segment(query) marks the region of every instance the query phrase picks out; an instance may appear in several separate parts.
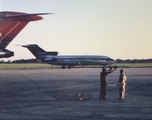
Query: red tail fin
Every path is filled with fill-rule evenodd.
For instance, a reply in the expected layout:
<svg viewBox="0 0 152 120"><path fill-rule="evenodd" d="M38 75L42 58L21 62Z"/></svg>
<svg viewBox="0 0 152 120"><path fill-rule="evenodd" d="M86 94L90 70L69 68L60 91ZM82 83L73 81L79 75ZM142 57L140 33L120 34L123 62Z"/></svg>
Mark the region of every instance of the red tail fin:
<svg viewBox="0 0 152 120"><path fill-rule="evenodd" d="M11 12L7 11L9 12L0 12L0 49L5 49L7 46L15 37L28 23L28 22L33 21L40 20L43 18L40 16L37 15L43 15L48 13L33 14L29 14L20 12Z"/></svg>

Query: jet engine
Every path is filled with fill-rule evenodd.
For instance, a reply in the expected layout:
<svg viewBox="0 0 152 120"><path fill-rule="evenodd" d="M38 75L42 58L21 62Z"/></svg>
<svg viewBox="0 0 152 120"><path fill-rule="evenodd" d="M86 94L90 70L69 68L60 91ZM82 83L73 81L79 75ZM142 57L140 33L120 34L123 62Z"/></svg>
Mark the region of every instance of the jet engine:
<svg viewBox="0 0 152 120"><path fill-rule="evenodd" d="M2 50L0 50L0 58L8 58L14 56L14 52L12 51L10 51L6 49Z"/></svg>

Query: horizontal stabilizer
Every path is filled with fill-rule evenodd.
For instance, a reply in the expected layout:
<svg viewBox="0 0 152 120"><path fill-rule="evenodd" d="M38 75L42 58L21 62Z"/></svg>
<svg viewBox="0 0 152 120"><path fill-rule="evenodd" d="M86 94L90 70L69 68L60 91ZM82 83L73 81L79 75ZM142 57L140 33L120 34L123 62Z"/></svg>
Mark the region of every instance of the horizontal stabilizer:
<svg viewBox="0 0 152 120"><path fill-rule="evenodd" d="M7 11L9 12L5 11L0 13L0 18L3 19L9 19L13 21L32 21L41 20L42 18L42 17L38 15L45 15L54 14L52 13L35 13L31 14L18 12L11 12Z"/></svg>
<svg viewBox="0 0 152 120"><path fill-rule="evenodd" d="M5 18L9 18L22 17L26 16L26 17L38 15L45 15L54 14L52 13L35 13L33 14L23 14L11 15L5 15Z"/></svg>

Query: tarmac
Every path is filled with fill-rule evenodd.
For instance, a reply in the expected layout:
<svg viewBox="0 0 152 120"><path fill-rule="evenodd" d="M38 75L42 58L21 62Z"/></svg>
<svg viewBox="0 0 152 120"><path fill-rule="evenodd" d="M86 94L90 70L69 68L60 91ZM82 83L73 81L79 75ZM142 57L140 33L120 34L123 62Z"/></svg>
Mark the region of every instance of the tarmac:
<svg viewBox="0 0 152 120"><path fill-rule="evenodd" d="M100 100L99 97L100 85L99 76L102 68L84 68L62 69L33 69L11 70L0 70L0 120L151 120L152 118L152 68L124 68L127 78L126 93L125 100L118 100L119 95L118 88L119 68L108 76L109 77L107 93L108 100ZM84 95L84 99L79 100L74 96L78 94Z"/></svg>

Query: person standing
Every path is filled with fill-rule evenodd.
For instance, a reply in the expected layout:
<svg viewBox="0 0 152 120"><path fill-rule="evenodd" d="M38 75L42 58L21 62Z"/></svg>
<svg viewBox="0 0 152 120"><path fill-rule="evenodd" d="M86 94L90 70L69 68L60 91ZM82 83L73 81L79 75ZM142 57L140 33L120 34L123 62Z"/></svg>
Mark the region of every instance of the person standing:
<svg viewBox="0 0 152 120"><path fill-rule="evenodd" d="M120 70L119 83L119 98L117 99L123 100L125 98L125 94L126 80L127 78L125 74L123 69Z"/></svg>
<svg viewBox="0 0 152 120"><path fill-rule="evenodd" d="M112 71L112 67L111 66L109 70L106 70L106 67L104 67L103 66L102 71L100 74L100 99L107 100L106 95L107 84L108 78L108 74L109 74L116 70L117 68L116 66Z"/></svg>

